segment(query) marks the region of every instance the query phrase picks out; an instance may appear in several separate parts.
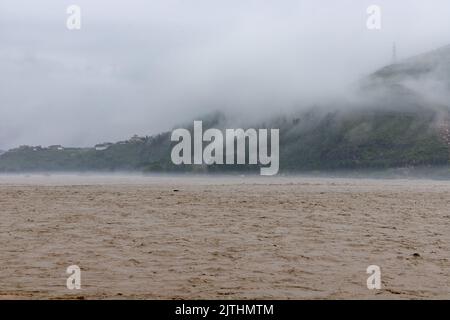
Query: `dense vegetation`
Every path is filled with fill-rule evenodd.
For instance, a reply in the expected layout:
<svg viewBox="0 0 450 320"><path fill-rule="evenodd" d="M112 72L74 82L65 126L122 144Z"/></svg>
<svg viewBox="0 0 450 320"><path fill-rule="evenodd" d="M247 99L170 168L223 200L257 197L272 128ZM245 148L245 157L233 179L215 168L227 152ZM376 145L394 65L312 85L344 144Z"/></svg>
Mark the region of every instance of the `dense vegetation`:
<svg viewBox="0 0 450 320"><path fill-rule="evenodd" d="M449 153L448 146L440 137L433 125L435 115L432 111L413 112L361 111L338 111L322 114L312 111L290 118L285 117L277 119L264 127L280 129L280 171L296 171L328 169L381 168L432 165L448 165ZM55 149L28 147L24 146L7 152L0 156L0 171L5 172L30 171L121 171L132 170L157 172L164 171L229 171L258 169L252 166L174 166L170 159L171 146L170 132L154 136L112 144L105 150L97 150L93 148L65 148L61 150ZM209 127L222 126L218 117L215 121L209 122Z"/></svg>

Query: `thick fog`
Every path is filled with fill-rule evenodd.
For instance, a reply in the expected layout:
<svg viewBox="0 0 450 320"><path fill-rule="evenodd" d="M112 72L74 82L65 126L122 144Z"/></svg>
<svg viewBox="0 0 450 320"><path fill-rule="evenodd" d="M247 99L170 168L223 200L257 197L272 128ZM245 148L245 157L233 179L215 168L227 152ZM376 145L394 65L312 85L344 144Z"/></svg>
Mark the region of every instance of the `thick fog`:
<svg viewBox="0 0 450 320"><path fill-rule="evenodd" d="M246 118L255 117L312 104L316 101L341 96L351 84L381 67L391 63L393 42L396 43L398 60L450 44L450 2L446 0L379 0L375 1L347 0L285 0L281 1L243 0L130 0L124 1L102 0L1 0L0 5L0 150L24 144L39 145L91 146L99 142L123 140L134 134L147 135L170 129L178 123L213 110L224 110ZM67 30L67 7L74 4L81 8L81 30ZM374 4L381 7L381 30L369 30L366 26L368 7Z"/></svg>

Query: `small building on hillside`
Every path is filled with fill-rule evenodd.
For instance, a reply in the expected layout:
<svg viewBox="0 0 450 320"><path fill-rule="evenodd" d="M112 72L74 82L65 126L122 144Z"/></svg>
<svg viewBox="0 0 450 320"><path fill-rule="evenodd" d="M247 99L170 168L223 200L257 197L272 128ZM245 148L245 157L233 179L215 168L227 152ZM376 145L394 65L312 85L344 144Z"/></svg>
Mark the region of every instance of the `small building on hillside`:
<svg viewBox="0 0 450 320"><path fill-rule="evenodd" d="M60 145L52 145L47 148L50 150L56 150L60 151L65 149Z"/></svg>
<svg viewBox="0 0 450 320"><path fill-rule="evenodd" d="M95 145L95 150L98 151L102 151L107 149L112 145L114 144L111 143L102 143L104 144L99 144Z"/></svg>
<svg viewBox="0 0 450 320"><path fill-rule="evenodd" d="M132 136L129 141L132 142L136 143L140 143L145 142L146 138L144 137L139 137L139 136L135 134L135 135Z"/></svg>

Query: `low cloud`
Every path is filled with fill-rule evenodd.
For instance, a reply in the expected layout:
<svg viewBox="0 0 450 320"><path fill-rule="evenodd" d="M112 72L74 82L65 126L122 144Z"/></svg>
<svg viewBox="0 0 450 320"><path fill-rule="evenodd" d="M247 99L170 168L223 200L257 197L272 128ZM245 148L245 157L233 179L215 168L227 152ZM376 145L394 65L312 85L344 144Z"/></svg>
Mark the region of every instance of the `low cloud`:
<svg viewBox="0 0 450 320"><path fill-rule="evenodd" d="M218 110L255 118L305 106L344 95L349 87L367 74L389 63L392 43L397 42L399 58L404 58L447 44L450 38L449 1L440 0L429 3L422 1L377 1L382 9L382 30L369 32L366 27L366 8L373 3L369 1L265 1L177 1L173 0L155 1L74 1L82 8L82 30L70 31L66 29L66 9L73 1L49 1L2 0L0 7L0 150L23 144L38 145L60 144L70 146L91 146L99 142L120 140L135 134L146 135L169 129L178 123L203 113Z"/></svg>

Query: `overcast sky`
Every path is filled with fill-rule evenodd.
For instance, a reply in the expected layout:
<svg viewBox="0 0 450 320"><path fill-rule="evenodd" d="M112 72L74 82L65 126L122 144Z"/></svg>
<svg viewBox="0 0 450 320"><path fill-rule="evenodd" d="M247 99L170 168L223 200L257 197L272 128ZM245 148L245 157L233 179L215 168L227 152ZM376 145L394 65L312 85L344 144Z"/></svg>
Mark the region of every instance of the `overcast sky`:
<svg viewBox="0 0 450 320"><path fill-rule="evenodd" d="M380 0L376 1L354 0L105 0L0 0L0 149L7 149L21 144L40 145L90 146L100 142L122 140L134 134L146 135L169 129L178 123L213 110L226 110L248 117L304 105L321 98L341 93L350 84L391 61L392 42L396 42L400 59L450 44L450 0ZM382 8L381 30L374 31L366 29L367 7L373 3ZM81 6L81 30L70 31L66 27L66 7L72 4Z"/></svg>

